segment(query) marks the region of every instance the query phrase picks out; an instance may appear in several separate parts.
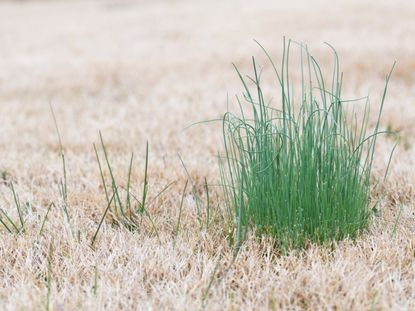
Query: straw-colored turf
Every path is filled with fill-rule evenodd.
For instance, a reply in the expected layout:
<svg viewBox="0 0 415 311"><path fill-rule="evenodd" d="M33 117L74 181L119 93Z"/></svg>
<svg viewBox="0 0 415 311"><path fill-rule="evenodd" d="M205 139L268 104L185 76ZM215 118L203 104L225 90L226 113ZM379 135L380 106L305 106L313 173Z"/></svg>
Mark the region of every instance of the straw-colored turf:
<svg viewBox="0 0 415 311"><path fill-rule="evenodd" d="M415 212L414 199L415 171L415 43L415 5L410 1L376 1L315 2L312 7L308 1L232 1L87 1L1 2L0 7L0 202L0 207L18 220L8 182L12 180L22 202L31 202L31 210L26 217L25 232L19 235L9 233L2 227L0 234L0 310L39 310L49 305L51 310L136 309L212 310L256 309L415 310ZM355 242L344 241L333 247L313 246L281 256L272 247L272 242L250 236L235 260L222 228L223 201L220 190L213 186L220 181L216 153L221 150L221 124L205 124L184 130L190 123L221 117L226 110L226 96L241 92L241 87L230 62L235 62L243 72L248 70L252 56L261 54L251 39L257 39L279 60L283 35L307 43L323 65L330 65L332 55L322 42L327 41L337 48L345 74L343 95L347 98L361 97L370 92L375 111L383 88L385 76L396 58L397 66L391 81L381 126L400 132L401 137L387 181L372 191L373 202L380 199L377 214L368 231ZM99 129L103 135L116 177L126 186L130 153L136 153L131 185L139 196L143 180L146 139L149 143L149 211L160 238L145 217L140 230L134 232L111 226L110 216L105 219L93 248L89 245L107 205L92 144L99 143ZM200 229L194 200L189 187L185 193L179 230L175 241L182 192L187 178L177 153L182 157L200 195L204 201L204 177L210 185L211 222L208 229ZM69 213L75 233L74 238L63 215L57 183L62 176L59 146L48 102L53 104L66 153ZM394 141L392 137L381 137L376 148L373 179L381 180ZM51 208L42 236L38 235L44 215L52 201L57 205ZM170 182L176 182L152 203L151 198ZM371 124L377 121L374 113Z"/></svg>

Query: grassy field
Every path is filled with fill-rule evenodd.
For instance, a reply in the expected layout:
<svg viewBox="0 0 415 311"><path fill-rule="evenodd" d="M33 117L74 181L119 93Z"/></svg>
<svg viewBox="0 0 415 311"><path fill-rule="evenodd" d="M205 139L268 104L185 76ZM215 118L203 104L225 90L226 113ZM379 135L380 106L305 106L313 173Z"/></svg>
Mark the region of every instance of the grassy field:
<svg viewBox="0 0 415 311"><path fill-rule="evenodd" d="M0 209L0 278L0 310L99 310L103 309L176 310L303 310L415 310L415 43L415 5L410 1L345 1L341 2L317 1L312 6L306 1L36 1L0 2ZM227 109L227 97L230 109L238 108L234 94L241 94L243 88L232 63L244 74L252 72L252 54L264 72L263 86L267 100L274 97L273 104L278 105L271 66L253 39L260 41L278 63L282 62L282 36L306 43L323 68L330 72L333 61L332 51L323 43L328 42L337 49L344 74L342 95L346 100L371 95L371 108L368 121L369 130L375 128L386 75L397 60L380 122L380 130L395 131L400 137L386 181L382 181L396 137L392 135L379 136L372 166L371 208L376 205L368 229L353 241L346 239L332 245L308 244L305 249L281 252L271 238L257 236L249 231L237 255L229 239L233 226L227 219L217 154L224 154L222 125L218 122L187 126L200 121L222 118ZM128 211L133 205L138 210L121 216L110 210L105 214L109 199ZM291 85L299 89L300 77L293 75ZM115 184L120 198L111 196ZM53 114L60 131L57 135ZM100 139L101 131L106 153Z"/></svg>

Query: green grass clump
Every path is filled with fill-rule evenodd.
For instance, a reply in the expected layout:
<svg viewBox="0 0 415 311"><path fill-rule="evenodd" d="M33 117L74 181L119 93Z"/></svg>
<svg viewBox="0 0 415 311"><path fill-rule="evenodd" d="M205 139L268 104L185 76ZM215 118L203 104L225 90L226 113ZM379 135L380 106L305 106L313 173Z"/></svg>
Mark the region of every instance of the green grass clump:
<svg viewBox="0 0 415 311"><path fill-rule="evenodd" d="M334 61L330 84L326 83L320 66L304 45L296 44L299 48L298 65L301 83L294 86L301 91L294 94L289 76L290 68L289 57L293 42L284 45L281 68L278 69L267 52L261 47L274 69L280 101L280 107L272 107L267 103L261 84L261 73L253 57L253 77L243 77L239 70L235 67L244 88L243 99L237 98L240 110L238 114L226 112L223 118L223 131L225 154L220 160L221 176L227 208L235 218L231 221L237 248L244 239L249 228L253 226L258 234L270 234L275 237L280 247L303 247L310 242L323 243L348 237L353 238L367 227L370 215L369 200L371 185L370 178L377 136L383 132L379 128L390 73L386 79L386 84L373 130L369 132L369 102L367 97L361 113L348 109L355 103L341 99L342 78L337 53L333 48Z"/></svg>

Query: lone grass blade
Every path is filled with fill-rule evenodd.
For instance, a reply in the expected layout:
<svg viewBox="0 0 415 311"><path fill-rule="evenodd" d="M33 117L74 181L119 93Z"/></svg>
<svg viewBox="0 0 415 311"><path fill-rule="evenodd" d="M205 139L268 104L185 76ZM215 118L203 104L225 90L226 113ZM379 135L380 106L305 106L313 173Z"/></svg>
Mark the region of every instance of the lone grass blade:
<svg viewBox="0 0 415 311"><path fill-rule="evenodd" d="M110 199L105 210L97 228L97 229L92 239L91 246L93 247L95 243L98 233L101 227L107 213L110 208L112 201L114 198L114 194L113 194Z"/></svg>
<svg viewBox="0 0 415 311"><path fill-rule="evenodd" d="M148 186L148 148L148 140L146 143L146 147L145 164L144 175L143 194L141 204L141 208L144 209L145 209L146 200L147 198Z"/></svg>
<svg viewBox="0 0 415 311"><path fill-rule="evenodd" d="M46 222L48 218L49 213L52 207L55 207L55 204L52 202L49 206L46 212L41 225L38 236L41 236L43 233Z"/></svg>
<svg viewBox="0 0 415 311"><path fill-rule="evenodd" d="M184 203L184 199L189 180L187 179L184 186L180 202L179 213L178 219L176 224L175 231L173 246L174 247L175 247L177 238L179 233L181 220L183 204Z"/></svg>
<svg viewBox="0 0 415 311"><path fill-rule="evenodd" d="M23 230L24 226L23 214L22 214L19 197L18 196L15 191L14 186L12 181L10 184L11 185L11 189L13 194L15 205L17 209L18 214L20 222L21 228L20 230Z"/></svg>
<svg viewBox="0 0 415 311"><path fill-rule="evenodd" d="M184 169L188 179L190 181L192 189L192 194L195 200L197 212L198 221L200 225L202 225L201 206L201 198L200 200L198 193L197 195L196 187L182 158L180 154L178 154L178 156Z"/></svg>
<svg viewBox="0 0 415 311"><path fill-rule="evenodd" d="M105 161L107 165L108 170L110 174L111 180L111 186L115 195L115 200L114 198L115 205L117 212L119 211L122 215L124 220L125 217L123 205L121 201L120 196L118 189L117 183L113 174L112 166L111 165L109 160L108 155L103 139L101 132L99 132L100 140L102 149L104 153Z"/></svg>
<svg viewBox="0 0 415 311"><path fill-rule="evenodd" d="M204 184L206 195L206 199L207 203L206 210L206 227L208 230L210 219L210 203L209 188L206 177L205 178L204 180L205 184Z"/></svg>
<svg viewBox="0 0 415 311"><path fill-rule="evenodd" d="M65 155L61 137L56 117L51 102L49 105L53 119L58 140L61 159L62 161L63 179L58 184L59 192L62 198L62 208L67 222L68 222L72 236L75 237L75 233L68 210L68 202L67 197L68 193L67 180L67 173Z"/></svg>

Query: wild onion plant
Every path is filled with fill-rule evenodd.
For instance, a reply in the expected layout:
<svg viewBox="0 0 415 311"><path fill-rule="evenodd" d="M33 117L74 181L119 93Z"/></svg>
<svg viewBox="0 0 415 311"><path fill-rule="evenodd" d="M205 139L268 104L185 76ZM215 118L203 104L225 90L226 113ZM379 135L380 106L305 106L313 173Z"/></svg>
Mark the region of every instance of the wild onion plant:
<svg viewBox="0 0 415 311"><path fill-rule="evenodd" d="M343 100L341 96L342 80L337 53L333 48L334 62L329 85L325 80L320 66L305 46L295 43L299 50L299 71L301 82L294 86L301 91L294 94L291 80L289 56L294 42L284 42L282 62L279 70L265 49L260 45L274 71L281 102L279 106L272 106L266 101L261 82L261 73L253 57L253 77L243 77L239 70L235 67L244 89L243 100L236 96L240 113L225 112L223 119L223 132L225 156L220 158L220 169L226 204L228 209L234 217L232 223L238 249L249 228L254 227L258 234L272 234L282 249L303 247L310 242L323 243L348 237L353 238L367 227L370 215L369 200L371 185L370 179L377 136L382 133L379 126L390 74L386 77L386 83L374 126L369 132L369 104L368 97L360 114L349 108L357 103Z"/></svg>

